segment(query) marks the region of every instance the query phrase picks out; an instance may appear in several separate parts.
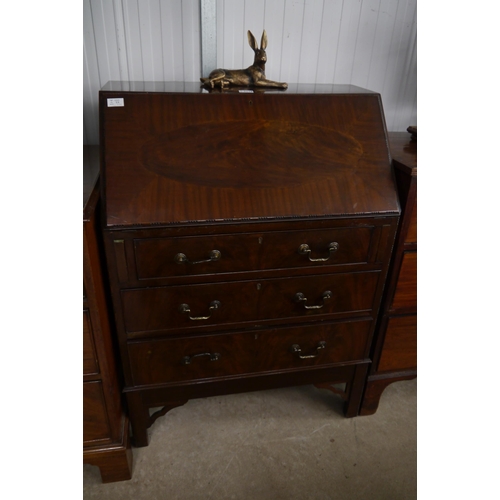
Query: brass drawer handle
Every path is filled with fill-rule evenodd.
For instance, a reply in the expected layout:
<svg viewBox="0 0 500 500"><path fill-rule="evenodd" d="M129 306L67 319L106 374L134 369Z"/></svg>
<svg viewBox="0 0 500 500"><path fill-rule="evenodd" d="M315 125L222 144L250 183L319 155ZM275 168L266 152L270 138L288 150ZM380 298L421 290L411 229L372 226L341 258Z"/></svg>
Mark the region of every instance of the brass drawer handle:
<svg viewBox="0 0 500 500"><path fill-rule="evenodd" d="M218 361L221 357L220 353L212 353L206 352L208 353L203 353L197 354L190 356L186 356L182 358L182 364L187 365L191 364L192 359L197 357L208 356L210 357L210 361Z"/></svg>
<svg viewBox="0 0 500 500"><path fill-rule="evenodd" d="M217 250L212 250L209 255L209 259L197 261L190 261L185 254L181 253L176 254L174 258L175 262L178 264L196 264L209 262L213 262L217 261L221 259L221 252Z"/></svg>
<svg viewBox="0 0 500 500"><path fill-rule="evenodd" d="M329 260L332 254L338 250L339 246L338 242L331 242L328 246L329 255L325 258L311 258L310 253L311 255L311 250L307 244L301 244L298 249L298 253L301 255L307 255L310 262L324 262Z"/></svg>
<svg viewBox="0 0 500 500"><path fill-rule="evenodd" d="M333 295L331 291L325 291L322 295L323 304L311 306L306 305L307 300L308 300L304 295L303 293L299 292L295 294L294 299L295 302L300 303L302 302L305 309L319 309L323 308L325 304L325 300L332 299Z"/></svg>
<svg viewBox="0 0 500 500"><path fill-rule="evenodd" d="M188 314L190 320L206 320L210 318L211 316L213 311L219 309L221 305L220 301L216 300L215 300L210 303L209 308L209 313L207 316L203 316L193 317L190 314L191 310L188 304L182 304L179 306L179 310L181 313Z"/></svg>
<svg viewBox="0 0 500 500"><path fill-rule="evenodd" d="M320 341L317 346L316 349L316 354L304 355L299 354L302 352L300 347L298 344L294 344L290 347L290 351L295 354L297 354L300 359L306 359L315 358L319 356L321 350L325 349L326 347L326 342L324 341Z"/></svg>

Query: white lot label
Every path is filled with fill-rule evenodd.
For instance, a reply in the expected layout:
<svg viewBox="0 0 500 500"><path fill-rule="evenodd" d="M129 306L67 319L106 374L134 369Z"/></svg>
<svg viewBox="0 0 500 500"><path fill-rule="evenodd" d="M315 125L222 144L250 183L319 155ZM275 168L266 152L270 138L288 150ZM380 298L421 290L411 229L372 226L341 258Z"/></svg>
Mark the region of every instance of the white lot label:
<svg viewBox="0 0 500 500"><path fill-rule="evenodd" d="M110 107L123 107L124 105L124 99L122 98L108 98L107 101L107 106Z"/></svg>

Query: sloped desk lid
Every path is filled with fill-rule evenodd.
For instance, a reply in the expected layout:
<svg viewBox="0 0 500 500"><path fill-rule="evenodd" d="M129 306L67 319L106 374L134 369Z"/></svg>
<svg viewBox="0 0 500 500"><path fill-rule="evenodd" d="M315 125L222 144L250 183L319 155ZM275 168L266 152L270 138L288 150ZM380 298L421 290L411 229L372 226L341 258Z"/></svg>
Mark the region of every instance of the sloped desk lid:
<svg viewBox="0 0 500 500"><path fill-rule="evenodd" d="M399 214L399 203L391 170L387 136L379 94L350 86L320 85L294 85L285 91L240 89L208 92L195 83L163 82L109 82L100 92L101 157L104 182L105 218L107 226L169 225L182 223L218 221L264 220L374 214Z"/></svg>

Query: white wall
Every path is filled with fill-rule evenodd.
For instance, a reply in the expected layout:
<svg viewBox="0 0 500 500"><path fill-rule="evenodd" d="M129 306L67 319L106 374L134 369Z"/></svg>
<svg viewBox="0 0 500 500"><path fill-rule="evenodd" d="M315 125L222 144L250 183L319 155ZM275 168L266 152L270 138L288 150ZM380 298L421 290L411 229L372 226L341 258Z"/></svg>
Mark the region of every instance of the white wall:
<svg viewBox="0 0 500 500"><path fill-rule="evenodd" d="M417 124L417 24L416 0L215 0L217 10L217 66L232 69L249 66L253 60L253 53L247 42L246 32L249 28L259 41L264 27L268 35L266 74L268 78L291 83L348 83L379 92L382 96L388 131L398 131ZM84 144L98 144L98 90L109 80L182 81L198 81L201 73L200 0L83 0L84 61Z"/></svg>

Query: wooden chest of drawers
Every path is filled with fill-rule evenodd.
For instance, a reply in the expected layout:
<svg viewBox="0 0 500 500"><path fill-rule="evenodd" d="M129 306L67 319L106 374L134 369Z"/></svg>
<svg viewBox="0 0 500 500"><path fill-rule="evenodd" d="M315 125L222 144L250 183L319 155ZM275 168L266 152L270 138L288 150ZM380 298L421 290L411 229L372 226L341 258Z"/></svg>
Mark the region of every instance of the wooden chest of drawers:
<svg viewBox="0 0 500 500"><path fill-rule="evenodd" d="M386 288L380 316L376 330L372 356L373 360L369 373L360 411L361 416L376 413L383 390L392 382L415 378L417 374L417 143L411 139L409 134L397 132L389 134L389 138L395 171L402 207L402 214Z"/></svg>
<svg viewBox="0 0 500 500"><path fill-rule="evenodd" d="M286 91L205 91L196 84L175 83L110 82L100 91L101 159L103 168L104 236L129 409L136 446L148 445L147 429L157 417L192 398L300 384L314 384L340 394L345 400L345 416L357 415L367 370L371 342L400 212L390 161L379 94L348 86L292 86ZM151 407L163 408L150 416Z"/></svg>
<svg viewBox="0 0 500 500"><path fill-rule="evenodd" d="M102 236L99 221L99 146L83 146L83 269L84 287L83 310L83 462L99 467L103 483L130 479L132 471L132 454L129 436L129 422L122 405L122 397L117 366L117 354L114 349L109 310L103 271L104 258L102 250Z"/></svg>

